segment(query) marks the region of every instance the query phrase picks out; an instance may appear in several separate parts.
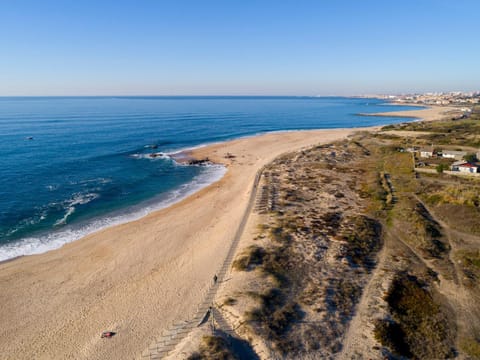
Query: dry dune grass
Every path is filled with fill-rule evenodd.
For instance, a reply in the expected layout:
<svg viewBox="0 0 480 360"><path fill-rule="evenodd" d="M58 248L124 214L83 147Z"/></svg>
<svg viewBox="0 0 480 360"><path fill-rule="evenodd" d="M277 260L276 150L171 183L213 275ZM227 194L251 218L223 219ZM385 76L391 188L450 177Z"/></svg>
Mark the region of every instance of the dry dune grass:
<svg viewBox="0 0 480 360"><path fill-rule="evenodd" d="M266 169L261 206L257 208L258 225L252 235L252 242L237 256L234 276L241 273L249 274L248 279L235 287L235 302L229 307L241 320L244 337L257 344L264 358L325 358L380 359L397 357L446 359L456 356L462 359L474 358L479 354L480 320L476 307L479 299L478 281L480 274L480 239L476 234L478 204L475 199L477 183L462 179L414 176L411 155L396 151L403 139L361 133L348 141L315 147L278 158ZM456 207L455 214L447 215L452 206Z"/></svg>
<svg viewBox="0 0 480 360"><path fill-rule="evenodd" d="M258 209L262 214L263 221L256 237L264 240L261 244L248 246L237 257L233 267L238 271L252 271L264 279L265 288L255 291L253 287L245 286L243 295L251 298L254 304L243 314L250 333L264 341L274 355L291 357L332 356L340 351L342 338L354 313L354 309L376 260L376 254L381 246L381 225L372 218L360 214L371 205L368 196L360 197L357 193L358 189L378 186L375 178L366 177L361 162L369 156L369 151L358 142L348 141L325 146L321 146L283 156L275 160L266 170L264 192L277 194L267 212ZM260 195L260 199L269 197Z"/></svg>

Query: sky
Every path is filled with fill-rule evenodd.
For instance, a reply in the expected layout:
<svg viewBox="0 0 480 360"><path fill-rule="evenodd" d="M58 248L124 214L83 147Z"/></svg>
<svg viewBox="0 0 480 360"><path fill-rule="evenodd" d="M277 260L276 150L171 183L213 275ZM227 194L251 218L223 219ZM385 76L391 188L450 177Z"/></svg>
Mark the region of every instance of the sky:
<svg viewBox="0 0 480 360"><path fill-rule="evenodd" d="M480 91L480 29L478 25L480 0L407 0L397 1L375 0L319 0L313 1L291 0L191 0L114 0L62 0L0 0L0 96L105 95L341 95L386 94L438 91Z"/></svg>

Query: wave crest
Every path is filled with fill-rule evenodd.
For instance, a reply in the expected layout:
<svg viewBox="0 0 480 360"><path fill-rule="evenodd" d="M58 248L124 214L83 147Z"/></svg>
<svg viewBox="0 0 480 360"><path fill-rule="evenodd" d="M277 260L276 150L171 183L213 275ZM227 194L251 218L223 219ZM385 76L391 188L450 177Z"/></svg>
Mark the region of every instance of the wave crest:
<svg viewBox="0 0 480 360"><path fill-rule="evenodd" d="M56 222L55 222L54 226L65 225L67 222L68 217L72 215L75 211L76 209L75 205L83 205L88 203L98 198L100 194L92 193L88 193L86 194L77 194L70 200L66 201L66 212L64 216Z"/></svg>

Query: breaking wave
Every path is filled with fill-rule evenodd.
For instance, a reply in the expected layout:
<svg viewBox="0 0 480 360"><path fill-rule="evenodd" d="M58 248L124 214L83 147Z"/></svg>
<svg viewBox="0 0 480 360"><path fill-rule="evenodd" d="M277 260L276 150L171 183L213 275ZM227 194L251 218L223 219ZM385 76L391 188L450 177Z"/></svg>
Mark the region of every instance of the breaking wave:
<svg viewBox="0 0 480 360"><path fill-rule="evenodd" d="M220 165L210 165L205 167L204 171L200 174L193 178L190 182L147 202L128 208L122 212L118 212L75 226L71 226L67 225L60 230L50 232L42 235L27 237L11 243L0 246L0 261L6 260L25 255L39 254L47 251L59 248L65 244L79 239L104 228L136 220L154 211L160 210L180 201L203 188L221 179L226 172L226 168ZM67 207L64 216L58 221L58 225L67 222L68 217L75 211L75 206L88 203L96 199L99 195L95 193L89 193L85 194L78 194L70 200L66 202Z"/></svg>

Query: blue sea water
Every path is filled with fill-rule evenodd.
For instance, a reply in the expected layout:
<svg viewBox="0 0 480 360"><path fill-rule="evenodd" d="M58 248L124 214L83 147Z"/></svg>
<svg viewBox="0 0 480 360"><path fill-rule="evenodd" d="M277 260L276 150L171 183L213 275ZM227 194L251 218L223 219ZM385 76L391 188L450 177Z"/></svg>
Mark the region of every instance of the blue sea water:
<svg viewBox="0 0 480 360"><path fill-rule="evenodd" d="M180 165L167 156L152 159L147 155L156 152L169 153L199 145L272 131L327 128L359 127L406 121L395 117L364 117L356 114L392 111L417 108L393 106L377 99L302 97L38 97L5 97L0 100L0 260L47 251L104 227L138 218L152 211L169 205L221 177L226 169L220 166L207 167Z"/></svg>

